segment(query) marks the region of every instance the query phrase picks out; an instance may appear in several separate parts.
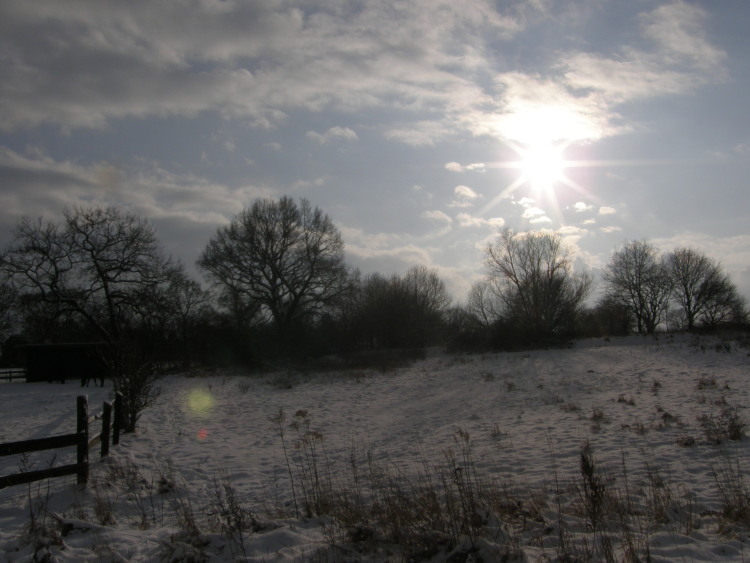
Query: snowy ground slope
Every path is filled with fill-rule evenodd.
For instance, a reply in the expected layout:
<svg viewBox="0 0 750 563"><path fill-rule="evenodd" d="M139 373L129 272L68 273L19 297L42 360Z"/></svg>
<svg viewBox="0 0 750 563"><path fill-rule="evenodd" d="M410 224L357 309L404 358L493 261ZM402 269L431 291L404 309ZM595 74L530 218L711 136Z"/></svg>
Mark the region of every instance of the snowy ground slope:
<svg viewBox="0 0 750 563"><path fill-rule="evenodd" d="M750 418L750 358L745 347L726 352L715 340L661 336L657 339L634 338L581 341L572 349L460 356L436 355L407 368L386 373L360 371L318 374L275 374L259 377L213 373L194 377L172 376L162 379L160 404L144 412L137 434L126 436L114 456L120 465L133 464L151 485L166 474L193 506L201 525L214 496L217 479L231 482L243 504L267 522L269 509L290 509L291 492L278 426L270 421L282 408L288 419L285 428L288 447L293 447L294 430L287 425L297 411L306 410L311 429L322 434L328 466L336 476L345 473L352 452L370 452L373 458L406 474L445 460L447 450L461 448L456 434L468 435L477 468L511 488L554 505L555 478L570 495L578 478L581 443L588 439L597 460L613 474L625 474L634 488L643 488L655 472L672 486L673 494L690 497L691 527L674 524L645 530L654 560L745 560L750 557L750 539L741 525L718 534L721 500L714 476L723 459L744 471L750 467L749 439L709 445L697 417L703 415L717 416L729 404L745 419ZM138 503L125 495L103 494L112 506L113 520L101 526L96 521L92 488L103 490L111 474L105 464L95 463L92 473L96 486L81 490L70 476L50 482L49 510L71 521L84 521L53 550L59 560L154 560L171 553L174 559L188 556L176 550L172 538L179 527L169 490L159 507L148 501L149 525L139 522ZM82 390L75 384L0 384L0 442L71 432L75 426L75 397ZM306 560L329 542L322 520L280 520L248 537L242 556L253 561ZM47 485L0 490L0 560L26 560L32 548L19 539L29 519L29 503L46 494ZM552 542L519 532L520 546L528 560L553 559L557 555ZM86 389L93 408L99 408L112 389ZM214 560L231 559L218 540L204 549ZM19 458L0 458L0 475L16 471ZM43 458L28 461L44 467Z"/></svg>

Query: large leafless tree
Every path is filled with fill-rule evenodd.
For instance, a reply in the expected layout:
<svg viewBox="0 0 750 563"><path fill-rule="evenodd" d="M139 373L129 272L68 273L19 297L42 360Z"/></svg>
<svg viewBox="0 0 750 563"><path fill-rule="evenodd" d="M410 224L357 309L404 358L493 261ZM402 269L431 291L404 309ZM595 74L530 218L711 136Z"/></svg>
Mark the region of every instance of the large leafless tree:
<svg viewBox="0 0 750 563"><path fill-rule="evenodd" d="M672 281L667 264L655 247L646 241L635 240L625 244L620 250L614 252L602 275L607 296L612 300L625 306L635 319L638 333L652 334L663 319L668 308L673 286Z"/></svg>
<svg viewBox="0 0 750 563"><path fill-rule="evenodd" d="M667 265L674 284L673 295L682 310L688 330L692 330L695 326L697 320L704 314L709 303L721 289L721 285L724 277L718 264L704 254L689 248L678 248L667 256Z"/></svg>
<svg viewBox="0 0 750 563"><path fill-rule="evenodd" d="M20 220L11 243L2 256L2 269L9 275L15 289L27 298L42 302L54 308L58 315L73 314L84 320L100 339L111 344L120 341L126 328L133 325L151 304L148 295L156 286L168 284L179 267L162 253L154 231L148 222L116 207L96 208L75 208L65 209L63 223L46 222L24 218Z"/></svg>
<svg viewBox="0 0 750 563"><path fill-rule="evenodd" d="M139 328L144 318L158 305L151 296L158 295L160 286L167 286L181 267L163 254L153 229L146 220L115 207L95 208L72 207L63 211L63 221L59 223L23 218L18 224L12 241L0 259L0 265L21 297L29 303L37 305L56 318L68 317L80 319L95 337L106 343L106 359L111 367L116 389L124 393L128 430L133 430L141 411L157 397L148 361L131 338L133 331Z"/></svg>
<svg viewBox="0 0 750 563"><path fill-rule="evenodd" d="M345 287L346 269L343 260L343 244L341 236L329 216L303 198L298 204L288 196L279 200L267 199L258 200L241 212L227 225L219 228L200 256L198 264L217 288L231 301L242 300L251 311L256 303L257 310L275 325L283 342L294 324L299 321L312 319L339 296Z"/></svg>
<svg viewBox="0 0 750 563"><path fill-rule="evenodd" d="M744 313L744 304L735 286L719 263L697 250L689 248L678 248L667 256L667 263L673 283L673 297L680 307L687 329L692 330L698 325L713 326L728 320L738 321Z"/></svg>
<svg viewBox="0 0 750 563"><path fill-rule="evenodd" d="M486 262L493 291L503 305L502 315L508 320L523 325L538 337L554 336L571 328L592 287L592 278L588 272L574 272L571 250L564 244L560 235L556 233L540 232L516 233L509 229L503 229L499 235L497 242L486 249Z"/></svg>

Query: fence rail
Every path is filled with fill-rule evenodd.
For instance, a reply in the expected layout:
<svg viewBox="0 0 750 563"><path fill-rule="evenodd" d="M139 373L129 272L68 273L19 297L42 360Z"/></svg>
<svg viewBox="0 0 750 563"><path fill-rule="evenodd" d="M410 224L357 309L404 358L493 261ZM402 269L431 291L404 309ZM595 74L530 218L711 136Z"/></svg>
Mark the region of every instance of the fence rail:
<svg viewBox="0 0 750 563"><path fill-rule="evenodd" d="M118 445L122 418L122 394L116 393L114 405L110 402L104 402L102 411L92 416L88 415L88 400L86 395L77 396L77 428L75 433L0 444L0 457L75 446L77 453L76 463L39 470L13 474L0 477L0 489L7 487L45 479L77 474L77 484L87 484L89 470L89 452L92 446L100 444L100 456L104 457L109 454L110 444ZM92 436L89 431L91 424L98 420L102 421L101 430Z"/></svg>
<svg viewBox="0 0 750 563"><path fill-rule="evenodd" d="M26 380L26 372L25 368L0 368L0 381L6 381L11 382L15 380Z"/></svg>

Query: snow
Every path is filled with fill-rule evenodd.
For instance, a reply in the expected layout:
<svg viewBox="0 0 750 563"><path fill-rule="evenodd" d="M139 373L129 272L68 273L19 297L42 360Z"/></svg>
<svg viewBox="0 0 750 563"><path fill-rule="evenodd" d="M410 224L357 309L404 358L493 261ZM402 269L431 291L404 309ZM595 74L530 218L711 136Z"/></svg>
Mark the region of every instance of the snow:
<svg viewBox="0 0 750 563"><path fill-rule="evenodd" d="M49 552L59 561L245 560L250 561L398 561L407 556L387 537L357 545L338 532L332 515L295 515L287 455L294 475L298 505L304 484L298 472L314 455L321 473L334 484L351 483L352 461L413 483L426 474L445 475L445 467L473 468L523 505L529 521L488 514L483 539L463 537L429 555L428 560L446 561L451 553L473 553L487 562L497 558L512 537L518 560L553 560L561 555L561 530L571 553L584 554L594 542L582 501L581 446L587 440L608 489L642 507L630 521L634 546L648 551L654 561L744 561L750 549L747 519L723 519L720 484L730 484L749 467L748 438L709 443L699 420L715 420L729 406L746 419L750 382L748 349L706 337L664 335L576 342L572 348L476 355L433 354L409 367L385 372L358 370L318 373L273 373L260 376L217 371L163 377L159 403L145 411L135 434L125 435L108 459L100 461L94 455L89 486L76 486L74 476L0 490L0 560L21 561ZM75 430L75 399L82 389L71 384L0 384L0 443L67 433ZM243 533L228 531L221 504L237 500L247 521ZM623 559L625 531L615 525L611 508L607 514L616 559ZM92 412L111 397L112 387L85 389ZM28 533L30 515L46 507L48 532ZM0 476L18 471L19 456L0 457ZM31 455L25 465L43 469L49 462L50 452ZM56 465L73 462L74 448L57 452Z"/></svg>

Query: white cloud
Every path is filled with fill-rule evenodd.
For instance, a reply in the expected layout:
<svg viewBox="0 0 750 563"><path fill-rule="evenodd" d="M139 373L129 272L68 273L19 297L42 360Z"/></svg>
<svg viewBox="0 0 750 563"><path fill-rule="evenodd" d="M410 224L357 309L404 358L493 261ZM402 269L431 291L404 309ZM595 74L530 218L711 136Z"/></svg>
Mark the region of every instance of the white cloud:
<svg viewBox="0 0 750 563"><path fill-rule="evenodd" d="M476 134L496 136L527 144L560 140L573 141L588 141L629 132L633 125L625 125L616 107L623 102L691 91L704 84L724 80L727 74L723 64L727 54L709 42L703 28L706 12L698 7L678 0L641 15L643 35L651 42L651 49L623 45L611 55L581 51L560 54L557 72L544 74L516 71L500 73L497 78L498 98L497 108L475 113L469 117L469 128Z"/></svg>
<svg viewBox="0 0 750 563"><path fill-rule="evenodd" d="M599 209L598 213L601 215L606 215L615 214L616 210L612 207L608 206L601 206Z"/></svg>
<svg viewBox="0 0 750 563"><path fill-rule="evenodd" d="M381 232L375 233L369 233L360 228L343 225L339 229L345 242L345 252L349 258L355 258L368 264L368 270L387 274L395 269L394 264L413 266L417 264L431 264L433 249L418 244L408 235Z"/></svg>
<svg viewBox="0 0 750 563"><path fill-rule="evenodd" d="M262 185L231 188L192 174L176 174L152 162L140 160L124 168L103 162L81 165L66 161L58 161L37 150L25 156L0 146L0 167L16 179L14 185L4 190L1 216L28 215L58 218L64 206L80 205L91 206L122 205L136 213L154 219L168 217L182 217L191 222L222 222L242 209L243 203L258 197L269 197L273 192Z"/></svg>
<svg viewBox="0 0 750 563"><path fill-rule="evenodd" d="M709 43L702 25L707 15L703 9L695 5L680 1L676 1L658 7L650 13L642 15L644 34L659 46L659 51L665 62L677 65L684 63L711 73L722 70L723 63L726 58L726 53Z"/></svg>
<svg viewBox="0 0 750 563"><path fill-rule="evenodd" d="M616 226L607 226L609 227L605 227L601 228L601 232L606 233L610 233L621 232L623 228Z"/></svg>
<svg viewBox="0 0 750 563"><path fill-rule="evenodd" d="M570 225L566 225L568 226L563 226L558 229L558 232L562 235L566 236L575 235L582 235L588 232L588 230L576 226Z"/></svg>
<svg viewBox="0 0 750 563"><path fill-rule="evenodd" d="M531 219L530 219L529 223L532 224L536 224L549 223L553 221L548 217L543 215L544 216L537 216Z"/></svg>
<svg viewBox="0 0 750 563"><path fill-rule="evenodd" d="M326 185L329 180L330 180L330 176L316 177L318 178L299 180L292 184L292 188L295 190L301 190L313 187L320 187Z"/></svg>
<svg viewBox="0 0 750 563"><path fill-rule="evenodd" d="M358 139L356 132L349 128L336 126L329 129L322 134L313 131L309 131L305 134L307 138L321 144L327 143L333 139L343 139L353 141Z"/></svg>
<svg viewBox="0 0 750 563"><path fill-rule="evenodd" d="M571 207L577 212L583 212L591 210L594 206L587 204L583 202L577 202Z"/></svg>
<svg viewBox="0 0 750 563"><path fill-rule="evenodd" d="M445 165L445 169L454 172L476 171L483 172L487 169L485 163L472 163L467 165L463 165L457 162L450 162Z"/></svg>
<svg viewBox="0 0 750 563"><path fill-rule="evenodd" d="M589 53L572 53L564 58L565 71L564 76L566 85L572 88L591 92L606 106L643 98L688 92L704 84L725 80L727 70L722 66L727 54L711 44L706 38L702 25L707 13L702 8L680 1L658 7L652 12L641 14L644 36L654 43L656 49L648 50L625 45L613 58Z"/></svg>
<svg viewBox="0 0 750 563"><path fill-rule="evenodd" d="M541 216L545 215L545 211L538 207L533 206L531 207L527 207L524 211L522 215L523 218L532 218Z"/></svg>
<svg viewBox="0 0 750 563"><path fill-rule="evenodd" d="M580 253L580 249L578 246L578 242L589 232L588 230L577 226L567 225L568 226L563 226L558 229L558 233L562 236L565 242L578 253Z"/></svg>
<svg viewBox="0 0 750 563"><path fill-rule="evenodd" d="M591 94L581 95L571 93L566 86L553 79L514 71L500 75L497 80L502 92L504 102L502 111L491 117L484 117L481 123L477 125L477 132L488 134L497 133L502 137L528 144L564 140L580 141L585 140L595 140L625 131L621 125L614 124L615 116L599 97Z"/></svg>
<svg viewBox="0 0 750 563"><path fill-rule="evenodd" d="M454 194L459 198L463 199L472 200L480 198L481 196L468 186L463 185L459 185L454 188Z"/></svg>
<svg viewBox="0 0 750 563"><path fill-rule="evenodd" d="M403 125L395 125L387 127L384 133L386 138L392 140L416 147L427 146L433 146L439 141L453 134L456 129L456 124L448 120L439 121L435 120L430 121L423 120Z"/></svg>
<svg viewBox="0 0 750 563"><path fill-rule="evenodd" d="M475 204L476 200L481 199L482 196L469 187L464 185L459 185L454 188L455 199L448 205L451 207L469 207Z"/></svg>
<svg viewBox="0 0 750 563"><path fill-rule="evenodd" d="M14 24L3 27L3 76L14 88L3 89L0 122L5 129L48 122L66 127L102 127L114 118L157 116L192 116L212 110L226 117L242 117L255 126L271 128L295 109L318 111L331 107L347 112L366 108L395 107L411 112L440 112L440 121L384 127L390 137L414 144L427 144L461 126L459 116L472 112L487 99L480 86L465 78L490 64L484 52L484 37L508 39L521 29L521 16L505 9L501 13L487 0L467 0L459 5L447 0L417 0L410 2L367 2L354 11L340 3L305 4L305 10L279 2L200 2L187 5L183 2L150 3L147 8L105 0L95 3L64 5L54 2L4 4L1 19Z"/></svg>
<svg viewBox="0 0 750 563"><path fill-rule="evenodd" d="M668 238L657 238L650 241L663 252L668 252L680 247L687 247L694 248L705 253L712 258L718 260L727 270L737 273L745 271L750 265L750 235L717 236L699 232L685 231Z"/></svg>
<svg viewBox="0 0 750 563"><path fill-rule="evenodd" d="M505 225L505 220L500 217L486 219L473 216L468 213L460 213L455 217L460 227L486 227L488 226L496 229Z"/></svg>
<svg viewBox="0 0 750 563"><path fill-rule="evenodd" d="M437 210L429 210L431 211L426 211L422 213L422 217L432 220L440 222L448 223L452 223L452 219L448 215L441 211Z"/></svg>

